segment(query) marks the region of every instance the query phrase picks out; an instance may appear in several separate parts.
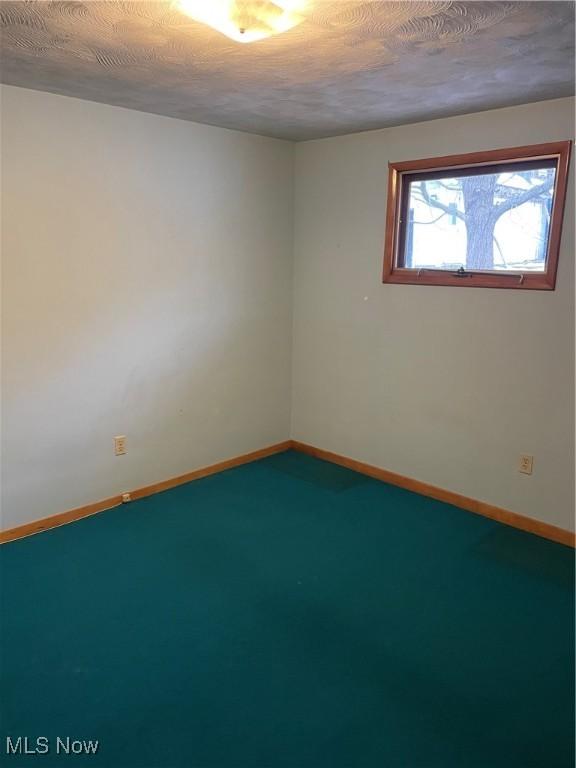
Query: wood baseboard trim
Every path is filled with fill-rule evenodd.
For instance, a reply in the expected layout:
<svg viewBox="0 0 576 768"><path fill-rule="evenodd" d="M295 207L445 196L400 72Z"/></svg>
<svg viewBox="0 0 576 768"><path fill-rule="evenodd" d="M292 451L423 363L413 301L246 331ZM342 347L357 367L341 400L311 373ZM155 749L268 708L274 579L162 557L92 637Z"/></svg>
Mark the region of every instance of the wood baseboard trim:
<svg viewBox="0 0 576 768"><path fill-rule="evenodd" d="M135 500L214 474L290 449L296 450L326 461L337 464L387 483L451 504L460 508L570 547L576 547L576 534L563 529L487 503L350 458L294 440L288 440L270 446L195 470L185 474L133 490L130 497ZM6 543L54 528L123 504L121 494L106 499L0 532L0 544Z"/></svg>
<svg viewBox="0 0 576 768"><path fill-rule="evenodd" d="M6 543L73 522L80 519L118 506L122 503L122 498L120 494L100 501L50 516L6 530L0 531L0 544Z"/></svg>
<svg viewBox="0 0 576 768"><path fill-rule="evenodd" d="M293 441L288 440L267 447L204 467L173 478L130 491L132 501L161 492L185 483L227 470L290 449ZM111 509L122 504L122 495L116 495L101 501L60 513L29 523L0 532L0 544L6 543L54 528L106 510Z"/></svg>
<svg viewBox="0 0 576 768"><path fill-rule="evenodd" d="M156 483L137 489L131 492L132 501L164 491L182 484L186 483L248 463L288 450L292 447L292 441L289 440L279 443L202 468L190 472L185 474Z"/></svg>
<svg viewBox="0 0 576 768"><path fill-rule="evenodd" d="M576 547L576 534L566 530L484 502L450 491L359 461L297 441L292 441L291 445L293 449L369 476L382 481L431 498L451 504L465 510L570 547Z"/></svg>

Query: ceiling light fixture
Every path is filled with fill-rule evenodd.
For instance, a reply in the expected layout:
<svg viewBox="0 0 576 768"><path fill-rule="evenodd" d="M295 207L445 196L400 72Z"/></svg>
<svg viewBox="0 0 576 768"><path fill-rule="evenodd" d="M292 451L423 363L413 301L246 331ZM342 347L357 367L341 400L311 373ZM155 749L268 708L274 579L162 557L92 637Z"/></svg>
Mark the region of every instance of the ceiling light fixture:
<svg viewBox="0 0 576 768"><path fill-rule="evenodd" d="M177 5L181 11L197 21L207 25L237 42L244 43L254 42L289 30L301 23L304 19L300 12L306 4L304 0L177 0Z"/></svg>

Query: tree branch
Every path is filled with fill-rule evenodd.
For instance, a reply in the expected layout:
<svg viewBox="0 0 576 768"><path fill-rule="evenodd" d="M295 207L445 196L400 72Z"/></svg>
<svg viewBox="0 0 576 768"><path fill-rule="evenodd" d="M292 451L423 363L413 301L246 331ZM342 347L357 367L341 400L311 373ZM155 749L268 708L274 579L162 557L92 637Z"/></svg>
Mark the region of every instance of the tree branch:
<svg viewBox="0 0 576 768"><path fill-rule="evenodd" d="M461 186L457 185L455 186L451 186L447 184L440 180L437 180L436 183L443 187L445 189L450 191L461 192Z"/></svg>
<svg viewBox="0 0 576 768"><path fill-rule="evenodd" d="M437 200L430 198L426 186L426 182L422 181L420 184L420 189L425 202L429 205L437 208L441 210L450 215L454 215L464 221L465 217L458 209L449 207Z"/></svg>
<svg viewBox="0 0 576 768"><path fill-rule="evenodd" d="M420 225L425 225L434 224L446 215L443 211L437 218L431 221L426 222L413 220L413 222L412 223Z"/></svg>
<svg viewBox="0 0 576 768"><path fill-rule="evenodd" d="M506 268L508 266L500 245L498 240L494 234L493 236L493 241L497 248L503 263Z"/></svg>
<svg viewBox="0 0 576 768"><path fill-rule="evenodd" d="M544 192L548 191L552 185L553 179L551 178L538 186L531 189L527 190L521 194L511 198L495 206L494 211L496 218L499 218L502 214L511 209L519 206L536 198Z"/></svg>

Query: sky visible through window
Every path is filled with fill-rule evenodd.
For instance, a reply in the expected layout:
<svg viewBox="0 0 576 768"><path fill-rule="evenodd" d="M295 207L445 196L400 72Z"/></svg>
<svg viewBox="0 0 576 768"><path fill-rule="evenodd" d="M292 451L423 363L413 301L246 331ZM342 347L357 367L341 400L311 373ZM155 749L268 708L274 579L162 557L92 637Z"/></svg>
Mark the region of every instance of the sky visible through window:
<svg viewBox="0 0 576 768"><path fill-rule="evenodd" d="M430 179L410 180L407 204L403 267L418 269L443 269L453 271L461 268L478 271L545 272L548 239L556 170L552 167L542 167L526 170L504 170L492 173L477 173L467 176L447 173L446 177Z"/></svg>

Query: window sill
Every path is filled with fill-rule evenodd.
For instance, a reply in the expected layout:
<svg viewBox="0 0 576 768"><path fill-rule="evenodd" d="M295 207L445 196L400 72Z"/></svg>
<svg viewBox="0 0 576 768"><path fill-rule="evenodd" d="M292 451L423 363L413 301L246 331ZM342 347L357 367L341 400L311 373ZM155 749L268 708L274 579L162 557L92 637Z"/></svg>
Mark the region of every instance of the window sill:
<svg viewBox="0 0 576 768"><path fill-rule="evenodd" d="M384 274L383 283L411 285L427 285L509 289L532 290L554 290L553 276L542 274L494 274L468 273L460 276L450 272L430 270L418 270L397 268L390 272Z"/></svg>

